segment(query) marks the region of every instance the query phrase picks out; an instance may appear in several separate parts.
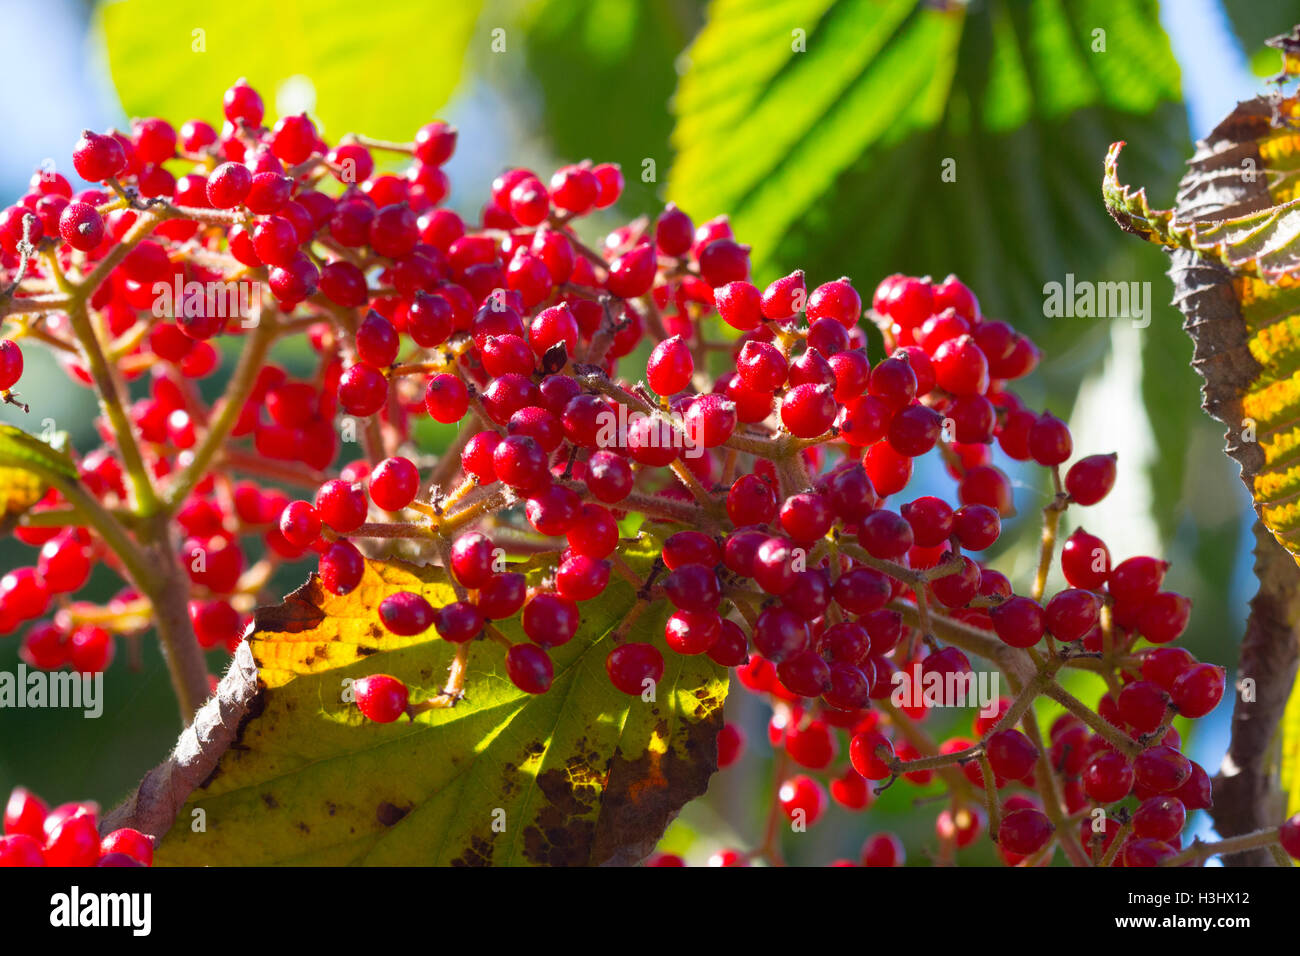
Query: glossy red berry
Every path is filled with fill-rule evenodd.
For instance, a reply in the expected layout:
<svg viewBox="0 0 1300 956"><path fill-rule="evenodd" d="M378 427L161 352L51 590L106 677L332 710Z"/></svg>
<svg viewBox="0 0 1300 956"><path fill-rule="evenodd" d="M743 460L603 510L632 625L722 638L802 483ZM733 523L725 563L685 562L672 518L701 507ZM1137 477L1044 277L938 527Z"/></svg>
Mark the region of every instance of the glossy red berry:
<svg viewBox="0 0 1300 956"><path fill-rule="evenodd" d="M5 391L12 388L19 380L23 371L24 363L22 350L16 342L10 339L2 339L0 343L0 391Z"/></svg>
<svg viewBox="0 0 1300 956"><path fill-rule="evenodd" d="M957 396L981 395L987 391L989 383L989 368L987 358L972 336L965 334L942 342L932 355L937 384L946 391Z"/></svg>
<svg viewBox="0 0 1300 956"><path fill-rule="evenodd" d="M350 414L362 417L366 417L380 411L388 397L388 382L383 373L377 369L364 363L357 363L345 370L339 380L338 389L339 404Z"/></svg>
<svg viewBox="0 0 1300 956"><path fill-rule="evenodd" d="M365 718L378 723L391 723L407 712L409 692L405 684L391 675L379 674L359 679L353 683L352 690L359 709Z"/></svg>
<svg viewBox="0 0 1300 956"><path fill-rule="evenodd" d="M1142 838L1171 842L1175 841L1184 828L1186 819L1186 809L1180 799L1170 795L1156 795L1143 800L1134 812L1132 820L1135 835Z"/></svg>
<svg viewBox="0 0 1300 956"><path fill-rule="evenodd" d="M1028 448L1030 455L1038 464L1049 467L1061 464L1069 458L1073 449L1073 442L1067 425L1049 412L1045 412L1038 417L1029 431L1028 440Z"/></svg>
<svg viewBox="0 0 1300 956"><path fill-rule="evenodd" d="M1115 482L1117 470L1117 456L1113 453L1108 455L1094 455L1079 460L1070 467L1065 477L1065 487L1074 502L1085 506L1095 504L1103 499L1109 493Z"/></svg>
<svg viewBox="0 0 1300 956"><path fill-rule="evenodd" d="M541 694L550 689L554 675L553 663L543 648L533 644L520 643L511 646L506 655L505 663L507 676L515 686L529 694Z"/></svg>
<svg viewBox="0 0 1300 956"><path fill-rule="evenodd" d="M125 171L127 161L121 145L114 137L98 134L85 129L73 149L72 158L77 174L89 182L101 182L119 175Z"/></svg>
<svg viewBox="0 0 1300 956"><path fill-rule="evenodd" d="M1187 668L1174 682L1170 692L1175 706L1181 715L1191 718L1198 718L1206 715L1216 707L1222 698L1225 687L1225 673L1223 668L1214 665L1201 663Z"/></svg>
<svg viewBox="0 0 1300 956"><path fill-rule="evenodd" d="M46 865L69 867L94 865L100 859L100 842L95 814L82 811L71 814L49 831L44 849Z"/></svg>
<svg viewBox="0 0 1300 956"><path fill-rule="evenodd" d="M1061 560L1062 571L1069 584L1074 587L1089 590L1098 590L1106 583L1111 571L1111 560L1109 550L1101 539L1079 528L1070 535L1062 549Z"/></svg>
<svg viewBox="0 0 1300 956"><path fill-rule="evenodd" d="M1080 639L1099 621L1100 601L1092 592L1071 588L1057 593L1047 604L1044 610L1046 628L1059 640L1067 643Z"/></svg>
<svg viewBox="0 0 1300 956"><path fill-rule="evenodd" d="M15 787L11 793L5 807L3 822L3 832L7 835L24 834L40 840L44 839L44 823L49 810L47 804L32 792L22 787Z"/></svg>
<svg viewBox="0 0 1300 956"><path fill-rule="evenodd" d="M894 759L894 750L888 738L876 730L856 735L850 741L850 761L859 774L869 780L883 780L892 774L888 763Z"/></svg>
<svg viewBox="0 0 1300 956"><path fill-rule="evenodd" d="M660 395L671 396L685 389L690 383L694 367L690 348L680 336L674 336L655 345L647 364L647 381L651 389Z"/></svg>
<svg viewBox="0 0 1300 956"><path fill-rule="evenodd" d="M827 793L821 784L807 775L798 775L782 783L778 789L777 798L779 806L788 819L804 826L812 826L821 818L828 804Z"/></svg>
<svg viewBox="0 0 1300 956"><path fill-rule="evenodd" d="M629 695L638 696L662 679L664 668L663 656L653 645L642 643L627 643L614 648L606 658L606 670L612 684L619 690Z"/></svg>
<svg viewBox="0 0 1300 956"><path fill-rule="evenodd" d="M1300 859L1300 813L1292 815L1279 827L1279 841L1284 851L1294 859Z"/></svg>
<svg viewBox="0 0 1300 956"><path fill-rule="evenodd" d="M1114 803L1124 798L1131 791L1135 779L1133 767L1124 756L1114 751L1105 750L1092 757L1083 768L1082 780L1085 791L1092 799L1102 804Z"/></svg>
<svg viewBox="0 0 1300 956"><path fill-rule="evenodd" d="M365 565L364 558L354 545L347 541L341 539L332 543L320 558L318 572L322 587L327 591L340 595L347 594L356 588L364 575Z"/></svg>
<svg viewBox="0 0 1300 956"><path fill-rule="evenodd" d="M905 858L904 846L898 837L890 833L879 833L868 838L863 845L860 855L863 866L872 867L894 867L903 865Z"/></svg>
<svg viewBox="0 0 1300 956"><path fill-rule="evenodd" d="M101 857L116 853L122 854L136 861L143 866L151 866L153 859L153 841L151 837L133 828L120 828L109 833L102 840L100 846Z"/></svg>
<svg viewBox="0 0 1300 956"><path fill-rule="evenodd" d="M340 479L331 479L320 486L315 498L314 506L323 523L339 534L347 534L353 532L364 522L367 515L367 505L365 492L359 482L350 482Z"/></svg>
<svg viewBox="0 0 1300 956"><path fill-rule="evenodd" d="M83 202L70 202L63 210L59 218L59 234L72 248L84 251L92 251L103 242L105 233L103 221L95 207Z"/></svg>
<svg viewBox="0 0 1300 956"><path fill-rule="evenodd" d="M392 633L401 636L414 636L427 630L433 623L433 610L426 599L412 592L400 591L383 598L378 607L378 613L383 626Z"/></svg>

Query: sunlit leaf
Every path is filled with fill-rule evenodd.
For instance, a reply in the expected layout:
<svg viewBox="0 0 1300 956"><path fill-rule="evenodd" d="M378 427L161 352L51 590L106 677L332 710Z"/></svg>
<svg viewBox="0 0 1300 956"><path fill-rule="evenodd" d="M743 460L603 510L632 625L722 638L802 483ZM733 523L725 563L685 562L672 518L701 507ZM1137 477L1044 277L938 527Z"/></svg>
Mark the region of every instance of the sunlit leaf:
<svg viewBox="0 0 1300 956"><path fill-rule="evenodd" d="M188 802L158 849L159 864L462 865L631 863L646 855L682 804L703 792L716 765L716 741L726 689L725 673L707 660L665 653L666 671L652 703L614 689L603 668L614 630L636 602L631 586L616 578L601 597L584 604L581 629L571 642L553 651L556 679L545 695L524 695L504 676L504 648L487 640L471 646L464 701L386 726L366 722L343 694L346 680L384 672L402 679L419 699L439 694L455 649L433 633L402 639L381 629L374 609L384 595L397 590L417 590L439 605L455 599L440 569L370 561L362 584L346 598L325 594L313 580L278 607L259 610L249 646L257 687L234 739ZM661 601L637 620L631 638L660 643L668 608ZM222 687L231 695L245 678L236 666ZM512 640L523 640L516 620L501 627ZM189 824L200 809L207 827L198 832ZM637 566L649 567L649 553L630 557Z"/></svg>
<svg viewBox="0 0 1300 956"><path fill-rule="evenodd" d="M269 123L275 121L277 95L285 94L285 109L307 110L331 138L358 131L374 137L407 140L447 102L457 83L481 5L475 1L433 5L410 0L365 4L336 0L278 0L274 4L240 0L204 6L201 17L188 5L160 0L124 0L102 3L99 12L112 77L125 111L131 116L157 115L173 119L195 116L219 121L222 93L242 75L263 94Z"/></svg>

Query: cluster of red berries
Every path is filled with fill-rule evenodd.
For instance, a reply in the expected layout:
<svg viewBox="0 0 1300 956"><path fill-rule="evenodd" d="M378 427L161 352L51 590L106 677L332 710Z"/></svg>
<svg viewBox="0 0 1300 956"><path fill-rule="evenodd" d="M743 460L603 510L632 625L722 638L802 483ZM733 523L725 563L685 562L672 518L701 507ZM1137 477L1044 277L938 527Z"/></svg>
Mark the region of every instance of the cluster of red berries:
<svg viewBox="0 0 1300 956"><path fill-rule="evenodd" d="M38 667L101 671L112 657L113 635L147 626L152 606L175 597L142 576L104 531L125 511L124 535L148 535L160 510L180 529L173 550L197 646L237 648L258 593L279 564L316 556L318 586L343 596L360 584L370 540L404 538L442 557L458 599L438 608L414 591L388 594L373 611L384 629L407 637L432 631L465 654L481 638L506 644L506 674L524 692L544 693L554 680L550 651L576 637L583 610L617 575L635 585L637 605L617 628L604 664L613 686L635 697L662 678L665 652L707 656L773 703L772 743L801 768L830 776L830 797L856 810L871 803L870 781L948 776L953 797L936 822L944 845L965 846L987 825L1007 861L1047 861L1053 843L1100 860L1119 831L1127 866L1176 855L1186 811L1209 805L1207 775L1181 753L1170 719L1206 715L1224 694L1224 671L1169 645L1188 625L1189 600L1161 588L1166 564L1145 555L1114 564L1103 540L1075 529L1058 558L1068 588L1045 596L1061 511L1102 500L1116 480L1115 455L1074 456L1069 427L1049 413L1028 408L1009 386L1038 365L1039 349L1007 323L986 317L964 282L893 275L878 285L868 309L847 277L808 288L801 270L759 287L725 215L697 225L674 205L587 244L576 229L582 217L616 204L624 184L617 165L582 162L543 178L518 167L498 175L476 222L443 207L456 130L434 121L403 145L350 136L328 145L305 114L265 125L261 97L242 80L225 93L225 126L142 119L128 133L84 133L72 152L76 173L97 185L75 194L64 176L45 170L0 218L1 313L15 329L0 345L0 397L13 402L25 336L51 345L72 379L101 393L103 446L77 458L81 483L101 508L85 523L53 489L14 528L40 557L0 580L0 634L56 611L25 634L23 656ZM972 672L968 650L1038 672L1030 687L965 737L932 742L923 729L925 706L887 707L900 671L959 678ZM1049 469L1056 488L1038 580L1025 596L982 560L1014 510L1010 482L993 451ZM1084 663L1111 681L1095 710L1074 700L1043 742L1024 697L1048 692L1057 669ZM353 687L361 714L382 723L420 712L401 680L374 674ZM822 781L801 773L780 786L775 808L810 825L828 804ZM662 558L641 578L621 558L621 519L638 511ZM956 495L903 498L916 457L940 454ZM70 600L98 562L120 571L128 585L104 610ZM424 415L460 429L444 460L432 465L414 453L413 426ZM244 339L244 356L219 401L207 402L194 383L217 370L220 338ZM302 380L265 357L276 339L303 333L317 361ZM879 833L861 851L868 866L903 862L897 838ZM645 607L665 599L673 608L661 635L636 626ZM1105 832L1062 832L1092 806L1109 808ZM340 465L340 423L361 444L360 457ZM731 727L719 739L720 764L733 760L740 741ZM884 338L884 357L870 360L867 325ZM495 623L516 618L527 640L511 641ZM405 170L381 172L380 151L406 160Z"/></svg>
<svg viewBox="0 0 1300 956"><path fill-rule="evenodd" d="M51 809L39 797L22 787L16 787L11 794L4 810L3 834L0 838L0 867L24 867L43 866L80 867L91 866L114 867L151 866L153 858L153 842L150 837L132 828L116 829L101 837L99 833L99 806L92 801L70 802Z"/></svg>

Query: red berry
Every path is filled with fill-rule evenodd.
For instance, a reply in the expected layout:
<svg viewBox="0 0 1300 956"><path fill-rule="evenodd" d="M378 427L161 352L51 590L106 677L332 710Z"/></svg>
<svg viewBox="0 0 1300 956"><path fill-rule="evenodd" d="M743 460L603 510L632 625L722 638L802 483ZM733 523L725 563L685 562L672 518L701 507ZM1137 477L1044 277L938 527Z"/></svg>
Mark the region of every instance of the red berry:
<svg viewBox="0 0 1300 956"><path fill-rule="evenodd" d="M788 819L810 827L819 820L826 808L828 801L827 795L822 785L807 775L798 775L782 783L778 789L777 797L779 806Z"/></svg>
<svg viewBox="0 0 1300 956"><path fill-rule="evenodd" d="M1168 746L1160 745L1149 748L1138 755L1134 761L1134 773L1136 784L1147 792L1156 793L1166 793L1176 790L1188 780L1191 774L1191 762L1175 749Z"/></svg>
<svg viewBox="0 0 1300 956"><path fill-rule="evenodd" d="M715 303L719 314L727 324L743 332L752 330L762 324L761 295L758 289L750 283L744 280L729 283L714 290Z"/></svg>
<svg viewBox="0 0 1300 956"><path fill-rule="evenodd" d="M40 840L44 839L44 822L49 811L47 804L29 790L20 786L14 788L10 795L4 811L3 824L3 832L9 836L24 834Z"/></svg>
<svg viewBox="0 0 1300 956"><path fill-rule="evenodd" d="M1044 412L1036 420L1029 432L1028 441L1028 448L1030 455L1038 464L1049 467L1061 464L1070 457L1073 447L1071 436L1067 425L1048 412Z"/></svg>
<svg viewBox="0 0 1300 956"><path fill-rule="evenodd" d="M133 828L120 828L109 833L101 840L100 851L104 857L112 853L120 853L135 860L145 866L151 866L153 858L153 842L152 838Z"/></svg>
<svg viewBox="0 0 1300 956"><path fill-rule="evenodd" d="M391 675L380 674L358 679L353 683L352 688L357 705L363 716L376 723L391 723L407 712L409 692L405 684Z"/></svg>
<svg viewBox="0 0 1300 956"><path fill-rule="evenodd" d="M42 849L42 841L26 834L14 834L0 837L0 868L15 867L36 867L45 866L46 862Z"/></svg>
<svg viewBox="0 0 1300 956"><path fill-rule="evenodd" d="M529 694L541 694L549 689L553 680L554 670L552 662L544 649L534 644L519 643L511 646L507 653L505 662L507 675L515 686Z"/></svg>
<svg viewBox="0 0 1300 956"><path fill-rule="evenodd" d="M127 160L121 145L114 137L97 134L85 129L73 149L73 164L78 175L90 182L101 182L118 175L125 171Z"/></svg>
<svg viewBox="0 0 1300 956"><path fill-rule="evenodd" d="M1222 667L1201 663L1188 668L1176 679L1170 692L1175 706L1181 715L1191 718L1198 718L1206 715L1216 707L1222 698L1225 687L1225 673Z"/></svg>
<svg viewBox="0 0 1300 956"><path fill-rule="evenodd" d="M869 780L882 780L892 775L888 762L894 758L894 750L888 739L878 731L871 731L853 736L850 745L850 761L859 774Z"/></svg>
<svg viewBox="0 0 1300 956"><path fill-rule="evenodd" d="M1113 569L1107 581L1107 587L1117 603L1137 606L1154 597L1159 589L1168 566L1167 562L1150 557L1143 556L1128 559L1122 562Z"/></svg>
<svg viewBox="0 0 1300 956"><path fill-rule="evenodd" d="M380 411L388 397L388 381L380 370L363 363L357 363L345 370L339 380L338 389L338 400L344 410L350 414L362 417L366 417Z"/></svg>
<svg viewBox="0 0 1300 956"><path fill-rule="evenodd" d="M685 341L679 336L674 336L655 345L647 364L647 382L652 390L661 396L670 396L686 389L690 383L694 368L691 352Z"/></svg>
<svg viewBox="0 0 1300 956"><path fill-rule="evenodd" d="M0 391L5 391L12 388L18 381L22 375L24 363L22 350L16 342L10 339L2 339L0 343Z"/></svg>
<svg viewBox="0 0 1300 956"><path fill-rule="evenodd" d="M982 395L987 391L989 383L989 369L987 359L973 337L965 334L942 342L934 352L933 360L937 383L941 388L956 396Z"/></svg>
<svg viewBox="0 0 1300 956"><path fill-rule="evenodd" d="M653 645L642 643L626 643L614 648L606 658L606 670L611 682L618 690L630 695L639 696L652 684L656 684L662 679L664 667L662 655Z"/></svg>
<svg viewBox="0 0 1300 956"><path fill-rule="evenodd" d="M1094 455L1081 459L1071 466L1065 477L1065 488L1075 502L1085 506L1097 503L1109 493L1115 482L1117 456L1113 453L1108 455Z"/></svg>
<svg viewBox="0 0 1300 956"><path fill-rule="evenodd" d="M1186 628L1190 617L1191 603L1187 597L1171 592L1159 592L1147 600L1142 607L1138 617L1137 629L1150 643L1163 644L1174 640L1181 635Z"/></svg>
<svg viewBox="0 0 1300 956"><path fill-rule="evenodd" d="M433 623L433 610L426 599L412 592L400 591L383 598L378 607L378 613L383 626L392 633L401 636L413 636L426 631Z"/></svg>
<svg viewBox="0 0 1300 956"><path fill-rule="evenodd" d="M1131 790L1135 779L1133 768L1124 756L1114 751L1106 750L1092 757L1084 767L1082 777L1084 788L1089 797L1102 804L1114 803L1124 798Z"/></svg>
<svg viewBox="0 0 1300 956"><path fill-rule="evenodd" d="M363 557L356 547L346 540L341 539L332 543L322 555L319 562L318 573L322 586L329 592L341 595L349 593L356 588L364 575L365 563Z"/></svg>
<svg viewBox="0 0 1300 956"><path fill-rule="evenodd" d="M1180 799L1170 795L1156 795L1143 800L1134 812L1132 820L1135 835L1141 838L1172 842L1176 840L1183 830L1186 819L1186 809Z"/></svg>
<svg viewBox="0 0 1300 956"><path fill-rule="evenodd" d="M1059 640L1068 643L1082 638L1098 621L1100 609L1100 601L1095 595L1087 591L1071 588L1057 593L1047 604L1044 610L1047 629Z"/></svg>
<svg viewBox="0 0 1300 956"><path fill-rule="evenodd" d="M1079 528L1070 535L1063 548L1061 558L1062 571L1067 581L1074 587L1089 590L1099 590L1106 582L1111 572L1111 561L1108 549L1101 539Z"/></svg>
<svg viewBox="0 0 1300 956"><path fill-rule="evenodd" d="M745 741L745 736L743 732L737 725L730 723L724 723L717 736L717 763L719 769L723 769L735 763L739 758L744 749Z"/></svg>
<svg viewBox="0 0 1300 956"><path fill-rule="evenodd" d="M986 743L986 752L995 775L1011 780L1019 780L1025 778L1032 772L1038 756L1038 751L1025 735L1016 730L1004 730L991 736Z"/></svg>
<svg viewBox="0 0 1300 956"><path fill-rule="evenodd" d="M49 831L44 851L47 866L73 867L94 865L100 859L100 843L95 814L79 810L64 819Z"/></svg>
<svg viewBox="0 0 1300 956"><path fill-rule="evenodd" d="M104 238L104 226L103 221L95 207L81 202L70 202L64 209L59 218L59 232L62 238L76 250L91 251L100 245Z"/></svg>
<svg viewBox="0 0 1300 956"><path fill-rule="evenodd" d="M1279 829L1279 841L1284 851L1294 859L1300 859L1300 812L1283 822Z"/></svg>
<svg viewBox="0 0 1300 956"><path fill-rule="evenodd" d="M880 833L870 837L865 841L860 854L862 865L869 867L889 867L902 866L905 859L905 851L901 840L896 836L890 833Z"/></svg>
<svg viewBox="0 0 1300 956"><path fill-rule="evenodd" d="M676 610L668 619L665 625L665 641L670 648L679 654L690 655L705 653L711 648L721 634L721 618L715 610Z"/></svg>

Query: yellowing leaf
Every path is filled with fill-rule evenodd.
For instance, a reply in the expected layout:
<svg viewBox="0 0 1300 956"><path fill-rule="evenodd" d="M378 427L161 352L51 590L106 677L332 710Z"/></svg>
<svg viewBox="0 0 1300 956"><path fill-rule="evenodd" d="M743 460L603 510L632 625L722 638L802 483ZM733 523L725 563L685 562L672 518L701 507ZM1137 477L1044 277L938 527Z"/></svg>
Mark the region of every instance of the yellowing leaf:
<svg viewBox="0 0 1300 956"><path fill-rule="evenodd" d="M1152 209L1143 189L1133 189L1121 182L1117 164L1123 143L1113 144L1106 158L1102 192L1109 210L1121 228L1164 247L1195 254L1197 260L1175 258L1174 276L1182 284L1176 296L1195 344L1194 362L1206 377L1206 408L1228 426L1228 450L1239 462L1263 523L1300 563L1300 327L1300 198L1296 198L1296 173L1300 168L1300 136L1286 119L1300 116L1300 99L1279 97L1260 97L1242 104L1200 145L1180 188L1177 208ZM1208 291L1217 284L1232 288L1230 296Z"/></svg>
<svg viewBox="0 0 1300 956"><path fill-rule="evenodd" d="M543 696L524 695L505 676L503 647L486 640L471 645L464 701L387 725L370 724L344 696L348 680L384 672L404 680L417 700L437 695L445 683L455 648L429 633L399 638L381 628L374 608L387 593L417 590L437 606L456 599L439 568L369 561L361 586L345 598L324 593L314 579L276 608L259 609L248 649L257 683L234 738L183 808L156 853L159 865L504 865L577 865L636 862L650 852L666 825L686 800L703 793L716 766L716 742L726 690L725 672L704 658L683 658L664 649L661 630L669 609L660 601L638 618L628 639L654 641L664 652L666 668L653 702L627 696L612 687L603 668L614 630L636 603L631 586L616 578L599 598L582 604L582 625L572 642L553 650L555 683ZM236 697L250 670L236 666L218 696ZM501 625L512 640L523 640L517 621ZM147 815L145 786L132 810ZM645 553L631 561L647 568L652 558Z"/></svg>

